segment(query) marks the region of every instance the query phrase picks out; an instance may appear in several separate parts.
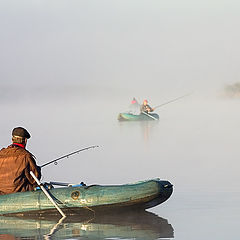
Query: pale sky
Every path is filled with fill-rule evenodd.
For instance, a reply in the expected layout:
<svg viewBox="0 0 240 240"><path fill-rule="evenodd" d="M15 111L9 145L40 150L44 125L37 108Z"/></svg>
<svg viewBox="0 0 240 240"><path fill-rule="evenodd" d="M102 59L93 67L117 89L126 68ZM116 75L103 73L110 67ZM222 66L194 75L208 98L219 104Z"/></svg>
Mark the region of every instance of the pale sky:
<svg viewBox="0 0 240 240"><path fill-rule="evenodd" d="M74 0L20 0L0 0L0 26L1 30L0 45L0 67L1 85L54 85L58 84L69 85L113 86L117 88L134 87L141 89L147 86L152 88L168 86L178 88L189 86L190 90L204 86L218 86L239 81L240 34L239 30L240 14L240 3L236 0L203 0L199 1L189 0L94 0L90 1Z"/></svg>

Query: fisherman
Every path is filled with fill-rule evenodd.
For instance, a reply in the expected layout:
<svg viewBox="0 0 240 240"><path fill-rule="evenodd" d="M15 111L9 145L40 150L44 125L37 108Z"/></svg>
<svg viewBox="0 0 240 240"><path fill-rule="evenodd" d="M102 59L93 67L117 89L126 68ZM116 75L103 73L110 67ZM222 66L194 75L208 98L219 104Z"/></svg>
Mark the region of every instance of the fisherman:
<svg viewBox="0 0 240 240"><path fill-rule="evenodd" d="M131 105L129 107L129 113L130 113L134 115L138 115L140 112L140 104L138 102L135 97L134 97L131 102Z"/></svg>
<svg viewBox="0 0 240 240"><path fill-rule="evenodd" d="M134 97L131 102L131 104L134 104L132 105L137 104L138 104L138 103L135 97Z"/></svg>
<svg viewBox="0 0 240 240"><path fill-rule="evenodd" d="M154 110L154 108L152 108L148 105L148 101L145 99L143 102L142 106L141 104L141 112L150 113L148 112L153 112Z"/></svg>
<svg viewBox="0 0 240 240"><path fill-rule="evenodd" d="M27 139L29 139L30 135L28 131L21 127L15 127L12 132L12 144L7 147L0 150L0 195L8 194L18 192L22 192L34 190L34 187L38 185L36 184L29 171L32 171L36 176L39 180L41 177L41 168L36 165L35 156L26 150Z"/></svg>

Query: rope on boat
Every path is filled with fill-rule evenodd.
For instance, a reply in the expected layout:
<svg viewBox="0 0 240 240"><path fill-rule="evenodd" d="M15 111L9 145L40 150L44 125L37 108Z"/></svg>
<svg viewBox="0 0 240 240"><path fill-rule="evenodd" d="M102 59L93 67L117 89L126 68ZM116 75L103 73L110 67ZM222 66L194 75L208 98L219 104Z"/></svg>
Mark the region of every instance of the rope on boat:
<svg viewBox="0 0 240 240"><path fill-rule="evenodd" d="M83 206L83 208L85 208L90 211L93 212L94 216L95 219L95 210L94 210L87 206Z"/></svg>

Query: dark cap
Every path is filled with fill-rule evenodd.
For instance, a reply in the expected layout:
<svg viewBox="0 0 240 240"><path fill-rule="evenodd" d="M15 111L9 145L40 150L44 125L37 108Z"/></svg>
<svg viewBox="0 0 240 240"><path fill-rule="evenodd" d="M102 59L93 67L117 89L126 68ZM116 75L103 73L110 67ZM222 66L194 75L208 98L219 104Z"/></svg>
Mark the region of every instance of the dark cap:
<svg viewBox="0 0 240 240"><path fill-rule="evenodd" d="M25 129L21 127L18 127L14 128L12 132L12 136L17 136L29 139L31 137L28 131Z"/></svg>

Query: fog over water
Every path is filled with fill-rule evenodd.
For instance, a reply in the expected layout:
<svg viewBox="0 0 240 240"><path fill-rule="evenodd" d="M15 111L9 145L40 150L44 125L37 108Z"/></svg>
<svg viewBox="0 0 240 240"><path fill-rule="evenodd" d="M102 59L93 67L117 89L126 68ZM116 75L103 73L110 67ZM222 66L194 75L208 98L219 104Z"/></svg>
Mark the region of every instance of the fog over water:
<svg viewBox="0 0 240 240"><path fill-rule="evenodd" d="M78 87L65 94L59 89L59 94L42 93L40 97L34 93L34 88L26 94L26 99L17 102L9 100L0 105L3 115L1 133L1 146L7 146L10 142L11 129L15 126L25 126L32 135L27 148L35 154L40 165L48 161L83 147L98 144L99 148L86 151L61 161L56 165L46 166L43 170L43 181L79 182L83 181L89 184L121 184L158 177L171 181L174 185L174 192L171 198L165 203L151 210L169 221L173 225L176 239L186 239L208 237L223 239L227 236L236 236L239 219L239 155L238 144L239 140L238 127L240 115L236 110L239 106L239 101L222 98L217 96L207 97L200 94L193 94L176 102L162 107L157 111L161 119L157 122L118 122L117 117L119 110L126 110L131 99L124 99L121 95L117 96L108 91L91 94L91 89L88 89L89 94L83 97L76 94Z"/></svg>
<svg viewBox="0 0 240 240"><path fill-rule="evenodd" d="M99 144L99 148L89 150L60 161L58 165L53 164L44 168L42 181L83 182L90 184L121 184L158 177L169 180L174 186L174 193L166 203L150 210L168 221L174 229L175 239L218 239L237 238L240 214L239 144L240 140L239 127L240 118L239 99L230 99L222 96L223 86L239 81L239 5L239 1L174 1L72 1L5 1L0 2L0 23L2 35L0 42L1 53L0 58L0 109L1 113L0 146L5 147L10 144L12 129L17 126L27 127L32 136L26 147L36 156L39 165L81 148ZM160 117L159 122L117 122L118 113L126 111L133 97L142 102L146 97L152 107L189 93L190 95L160 108L156 111Z"/></svg>

